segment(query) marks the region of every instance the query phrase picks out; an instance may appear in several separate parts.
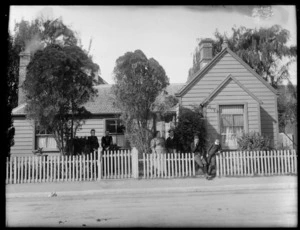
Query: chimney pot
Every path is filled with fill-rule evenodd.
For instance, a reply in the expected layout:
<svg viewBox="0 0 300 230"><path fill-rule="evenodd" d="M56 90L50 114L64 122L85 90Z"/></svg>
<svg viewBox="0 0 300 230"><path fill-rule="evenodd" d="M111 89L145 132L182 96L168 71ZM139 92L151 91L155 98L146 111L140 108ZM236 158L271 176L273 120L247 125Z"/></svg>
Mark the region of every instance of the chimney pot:
<svg viewBox="0 0 300 230"><path fill-rule="evenodd" d="M212 47L213 40L209 38L204 38L206 39L202 39L199 44L200 50L200 69L202 69L205 65L211 61L213 57L212 54Z"/></svg>
<svg viewBox="0 0 300 230"><path fill-rule="evenodd" d="M228 43L227 39L224 39L223 43L222 44L222 49L224 49L228 48Z"/></svg>

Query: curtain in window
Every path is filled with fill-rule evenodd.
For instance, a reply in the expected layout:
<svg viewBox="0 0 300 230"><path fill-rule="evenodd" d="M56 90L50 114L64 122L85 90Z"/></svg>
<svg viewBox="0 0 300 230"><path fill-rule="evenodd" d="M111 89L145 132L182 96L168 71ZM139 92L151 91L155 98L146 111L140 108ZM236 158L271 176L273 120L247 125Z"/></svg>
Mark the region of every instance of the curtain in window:
<svg viewBox="0 0 300 230"><path fill-rule="evenodd" d="M221 142L224 147L229 147L227 148L233 149L237 148L237 139L242 133L244 128L243 105L230 105L226 106L220 106L220 116L221 138Z"/></svg>
<svg viewBox="0 0 300 230"><path fill-rule="evenodd" d="M55 149L57 146L56 142L54 138L55 137L49 136L37 136L37 145L39 148L48 149Z"/></svg>

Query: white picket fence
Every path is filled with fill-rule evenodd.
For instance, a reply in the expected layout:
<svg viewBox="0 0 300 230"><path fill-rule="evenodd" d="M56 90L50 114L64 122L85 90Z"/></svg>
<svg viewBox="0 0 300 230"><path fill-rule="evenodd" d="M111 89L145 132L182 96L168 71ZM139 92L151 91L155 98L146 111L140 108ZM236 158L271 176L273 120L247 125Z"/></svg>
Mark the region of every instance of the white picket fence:
<svg viewBox="0 0 300 230"><path fill-rule="evenodd" d="M297 174L297 155L295 150L278 150L276 151L248 151L226 152L222 153L216 157L216 170L217 176L242 176L265 175L276 175Z"/></svg>
<svg viewBox="0 0 300 230"><path fill-rule="evenodd" d="M67 156L57 156L53 155L45 156L14 156L6 159L6 184L28 183L43 182L76 181L87 181L118 178L130 178L132 175L131 164L131 152L129 151L105 152L102 156L100 151L87 155Z"/></svg>
<svg viewBox="0 0 300 230"><path fill-rule="evenodd" d="M194 153L177 153L155 154L146 154L144 153L141 160L139 161L143 163L143 178L165 178L184 177L188 177L195 176L195 172Z"/></svg>
<svg viewBox="0 0 300 230"><path fill-rule="evenodd" d="M100 151L88 155L72 156L52 156L14 156L7 158L6 165L6 184L70 181L93 181L105 179L114 179L137 178L141 177L145 179L151 178L165 178L188 177L195 176L195 157L194 153L179 153L155 154L142 154L139 160L136 148L131 151L122 151L106 152L102 155ZM281 175L293 174L297 174L297 155L295 150L281 150L277 151L249 151L223 152L216 157L216 175L220 177L227 176Z"/></svg>

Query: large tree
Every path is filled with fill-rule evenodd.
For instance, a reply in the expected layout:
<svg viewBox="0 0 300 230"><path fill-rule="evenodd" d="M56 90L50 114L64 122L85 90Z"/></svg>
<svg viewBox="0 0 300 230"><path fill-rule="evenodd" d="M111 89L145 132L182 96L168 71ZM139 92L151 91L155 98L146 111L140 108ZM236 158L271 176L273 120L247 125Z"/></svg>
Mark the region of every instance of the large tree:
<svg viewBox="0 0 300 230"><path fill-rule="evenodd" d="M94 74L98 67L81 48L75 45L50 44L43 49L36 52L33 57L27 68L27 75L24 84L24 89L26 96L26 100L27 104L26 109L27 119L33 119L40 128L52 131L62 154L71 153L73 148L69 149L67 144L71 139L71 144L76 132L77 128L81 125L82 119L86 118L88 113L82 105L96 95L96 91L93 87Z"/></svg>
<svg viewBox="0 0 300 230"><path fill-rule="evenodd" d="M222 50L222 44L226 38L229 48L233 51L261 76L266 80L268 80L272 86L276 88L278 83L283 79L289 77L288 66L295 61L295 58L297 54L297 48L294 46L287 46L287 43L290 37L290 33L288 30L281 28L278 24L268 28L251 29L242 26L238 28L232 28L232 35L229 37L216 31L215 34L215 38L213 44L213 57ZM193 65L189 71L189 79L200 69L200 51L198 46L195 50L193 58Z"/></svg>
<svg viewBox="0 0 300 230"><path fill-rule="evenodd" d="M155 110L158 106L156 102L157 98L169 84L169 80L162 66L153 58L148 59L144 53L140 50L137 50L133 52L127 52L116 60L116 65L114 69L114 76L115 84L112 90L115 96L116 105L122 112L121 118L125 127L125 133L132 146L135 146L141 152L149 152L149 146L150 140L153 136L153 119L155 119Z"/></svg>

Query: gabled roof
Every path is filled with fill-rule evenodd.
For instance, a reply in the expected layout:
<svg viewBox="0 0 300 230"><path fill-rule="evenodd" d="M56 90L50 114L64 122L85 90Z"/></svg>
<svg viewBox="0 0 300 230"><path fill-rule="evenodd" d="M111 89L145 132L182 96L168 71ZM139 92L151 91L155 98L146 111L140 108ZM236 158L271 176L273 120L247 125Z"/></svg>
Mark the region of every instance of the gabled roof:
<svg viewBox="0 0 300 230"><path fill-rule="evenodd" d="M230 73L223 81L223 82L216 87L208 96L208 97L205 98L201 104L204 105L209 102L212 97L219 92L222 87L229 81L232 80L238 85L254 99L260 104L263 104L263 102L259 99L252 93L241 83L233 76Z"/></svg>
<svg viewBox="0 0 300 230"><path fill-rule="evenodd" d="M98 94L94 99L89 101L83 105L89 111L93 114L120 114L121 112L118 108L114 107L114 96L111 91L113 84L101 84L93 87L98 90ZM167 85L166 91L167 91L169 95L173 95L184 85L181 83L173 83L168 86ZM25 115L25 109L26 103L23 104L13 109L12 114L17 116L18 115Z"/></svg>
<svg viewBox="0 0 300 230"><path fill-rule="evenodd" d="M230 54L241 64L248 70L259 80L268 88L275 94L278 94L277 90L275 89L259 75L246 63L232 51L227 47L228 48L225 48L219 53L206 65L201 69L195 73L193 77L181 88L177 94L174 95L179 96L183 96L192 86L210 70L214 64L218 62L223 56L226 52Z"/></svg>

